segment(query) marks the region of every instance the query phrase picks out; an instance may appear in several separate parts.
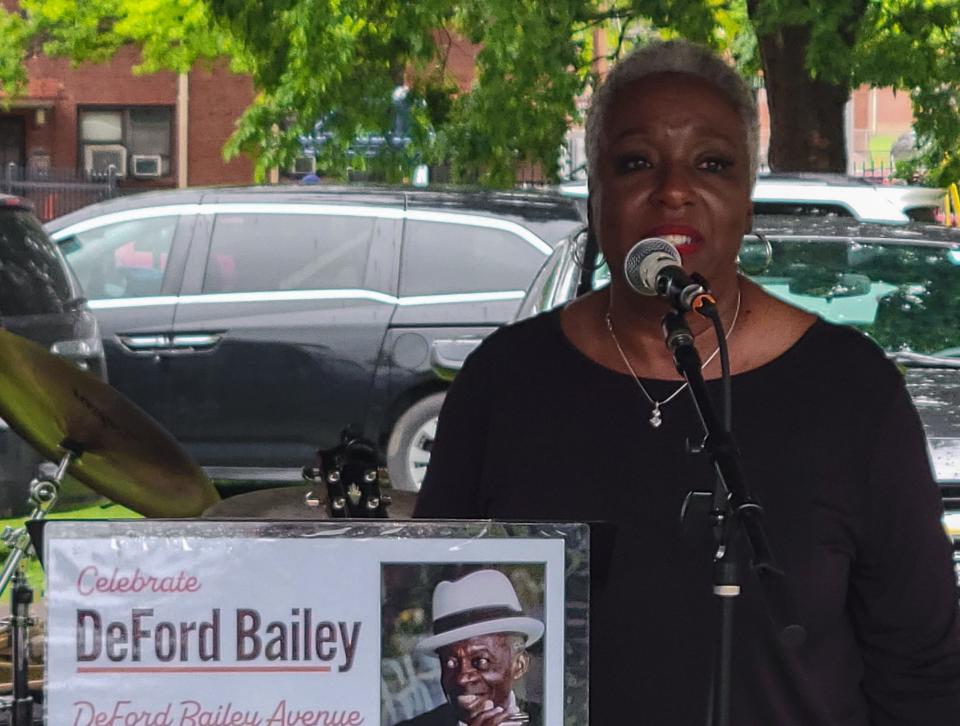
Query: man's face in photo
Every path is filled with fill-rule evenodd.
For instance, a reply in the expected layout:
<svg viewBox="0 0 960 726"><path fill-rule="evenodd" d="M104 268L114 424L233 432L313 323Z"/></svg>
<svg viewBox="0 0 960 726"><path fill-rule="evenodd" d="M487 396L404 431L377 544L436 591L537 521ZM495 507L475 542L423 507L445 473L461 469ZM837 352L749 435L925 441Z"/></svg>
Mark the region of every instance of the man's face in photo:
<svg viewBox="0 0 960 726"><path fill-rule="evenodd" d="M487 707L486 702L506 708L514 682L526 672L528 660L526 652L515 653L511 645L511 637L504 634L490 634L470 638L438 649L441 667L441 683L445 694L457 708L461 720L468 722Z"/></svg>

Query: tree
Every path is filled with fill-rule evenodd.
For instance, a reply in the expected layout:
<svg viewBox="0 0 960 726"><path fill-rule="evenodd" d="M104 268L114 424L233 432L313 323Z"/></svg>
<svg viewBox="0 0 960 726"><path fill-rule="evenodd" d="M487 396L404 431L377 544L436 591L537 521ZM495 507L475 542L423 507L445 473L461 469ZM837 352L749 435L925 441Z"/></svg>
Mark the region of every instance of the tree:
<svg viewBox="0 0 960 726"><path fill-rule="evenodd" d="M141 72L152 72L162 69L187 72L198 59L232 58L238 71L247 69L252 58L243 53L241 45L213 18L209 4L203 0L151 0L147 2L131 0L19 0L23 16L11 15L6 17L19 17L28 29L26 43L17 49L9 44L1 52L7 54L14 52L27 53L41 51L53 56L67 56L78 62L86 61L99 62L107 60L125 44L134 43L140 48L142 57ZM9 76L3 75L0 79L6 85Z"/></svg>
<svg viewBox="0 0 960 726"><path fill-rule="evenodd" d="M912 176L923 166L932 183L943 184L960 179L960 4L954 0L735 0L725 3L709 0L672 3L655 0L633 0L633 15L650 17L657 25L688 35L692 19L700 18L694 27L704 36L704 7L712 10L717 26L706 39L731 50L744 72L761 71L766 86L771 128L768 162L773 170L845 172L847 167L844 109L852 89L860 85L891 86L911 93L921 155L913 165L904 165L903 174Z"/></svg>
<svg viewBox="0 0 960 726"><path fill-rule="evenodd" d="M925 165L934 184L960 179L960 118L957 104L960 91L960 4L953 0L747 0L749 15L758 40L758 51L766 82L771 118L770 166L778 170L846 171L843 109L851 89L863 84L899 88L911 93L918 137L923 154L918 163ZM904 172L916 172L915 164Z"/></svg>
<svg viewBox="0 0 960 726"><path fill-rule="evenodd" d="M865 21L865 28L858 45L859 75L865 82L905 89L911 94L920 154L913 161L902 164L899 173L906 178L925 173L928 181L938 187L960 181L960 4L952 0L913 0L896 4L879 2Z"/></svg>
<svg viewBox="0 0 960 726"><path fill-rule="evenodd" d="M335 137L322 147L319 162L329 169L366 164L351 153L351 141L364 131L384 131L391 122L391 88L406 80L412 88L408 97L411 146L374 162L396 177L415 160L450 163L454 180L512 186L518 162L539 163L550 177L556 175L559 149L570 120L576 117L575 99L584 88L589 60L577 31L582 12L591 4L582 0L469 0L457 3L441 0L287 0L274 7L272 27L263 29L261 9L240 0L210 0L212 8L256 60L253 82L263 91L246 115L230 145L230 150L276 149L278 158L294 152L305 126L320 118ZM441 33L456 32L482 47L477 58L477 83L464 94L447 73Z"/></svg>
<svg viewBox="0 0 960 726"><path fill-rule="evenodd" d="M576 99L595 82L593 31L601 29L614 58L651 35L681 35L729 52L746 74L763 73L771 111L770 165L777 170L846 171L844 108L851 89L862 83L896 86L912 93L923 162L941 182L960 178L958 100L960 93L960 2L944 0L458 0L180 0L22 0L26 18L0 17L0 31L14 41L0 50L0 77L8 91L16 87L18 66L10 60L17 44L42 43L45 52L69 55L76 60L102 60L130 41L142 47L144 71L163 67L184 70L200 59L228 55L236 68L252 75L258 94L226 148L227 154L248 153L256 159L258 173L289 162L319 120L325 133L318 162L329 173L376 164L390 179L403 176L414 162L449 163L454 179L501 186L512 185L518 162L537 163L548 177L558 173L558 151L570 122L579 120ZM386 132L396 120L392 92L406 83L409 141L371 160L355 152L352 142L362 134ZM476 79L470 90L460 90L446 69L443 38L455 32L478 45Z"/></svg>
<svg viewBox="0 0 960 726"><path fill-rule="evenodd" d="M856 25L862 16L868 0L770 2L748 0L747 6L758 41L757 46L766 84L768 106L771 117L771 136L767 160L772 168L783 171L808 170L845 173L847 167L844 110L850 94L853 77L841 71L848 63L856 37ZM824 43L832 52L822 52Z"/></svg>

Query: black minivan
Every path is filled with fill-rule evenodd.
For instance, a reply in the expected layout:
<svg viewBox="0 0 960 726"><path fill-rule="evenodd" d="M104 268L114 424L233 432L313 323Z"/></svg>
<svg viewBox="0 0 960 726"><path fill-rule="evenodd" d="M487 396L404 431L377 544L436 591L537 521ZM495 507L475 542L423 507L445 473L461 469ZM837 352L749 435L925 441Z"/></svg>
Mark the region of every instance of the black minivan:
<svg viewBox="0 0 960 726"><path fill-rule="evenodd" d="M16 197L0 195L0 327L40 344L95 375L105 379L106 371L97 320L87 307L79 286L57 246L50 241L27 202ZM42 460L39 454L0 420L0 517L21 515L30 509L27 499L29 484ZM85 487L67 478L59 501L67 503L86 500L91 494Z"/></svg>
<svg viewBox="0 0 960 726"><path fill-rule="evenodd" d="M461 336L485 335L513 318L531 280L557 243L583 224L579 201L545 193L503 193L316 186L278 186L179 190L113 199L52 221L46 228L69 260L101 324L111 383L152 415L180 441L216 481L295 481L318 447L334 446L347 425L381 445L394 487L417 490L427 462L446 381L433 372L434 364L456 354Z"/></svg>

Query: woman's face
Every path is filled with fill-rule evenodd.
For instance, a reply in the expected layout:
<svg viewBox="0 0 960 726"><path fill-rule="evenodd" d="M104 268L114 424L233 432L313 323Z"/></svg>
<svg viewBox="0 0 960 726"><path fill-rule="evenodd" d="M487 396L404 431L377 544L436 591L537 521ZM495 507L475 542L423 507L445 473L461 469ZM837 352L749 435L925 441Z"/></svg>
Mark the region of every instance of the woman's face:
<svg viewBox="0 0 960 726"><path fill-rule="evenodd" d="M639 240L660 236L675 246L682 256L684 269L704 275L716 287L735 280L736 258L744 232L749 231L752 220L751 185L745 126L727 97L706 82L688 74L666 73L646 77L626 87L609 108L596 167L591 176L591 211L600 246L617 278L627 251Z"/></svg>

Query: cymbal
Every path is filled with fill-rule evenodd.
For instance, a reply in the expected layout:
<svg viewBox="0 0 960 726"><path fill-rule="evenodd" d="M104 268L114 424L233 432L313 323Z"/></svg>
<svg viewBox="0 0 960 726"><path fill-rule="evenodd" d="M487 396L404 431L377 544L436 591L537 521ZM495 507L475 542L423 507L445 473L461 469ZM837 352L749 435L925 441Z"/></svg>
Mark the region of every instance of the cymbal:
<svg viewBox="0 0 960 726"><path fill-rule="evenodd" d="M325 487L322 483L315 485L272 488L245 493L224 499L207 509L201 516L216 519L298 519L317 520L330 518ZM411 519L416 501L416 493L392 489L384 489L383 494L392 498L387 510L389 519ZM353 521L377 521L373 519Z"/></svg>
<svg viewBox="0 0 960 726"><path fill-rule="evenodd" d="M60 443L67 441L81 449L81 456L70 464L68 472L97 492L141 514L151 517L195 517L220 498L211 481L169 433L147 414L112 387L32 342L0 328L0 418L43 455L55 462L60 461L65 453Z"/></svg>

